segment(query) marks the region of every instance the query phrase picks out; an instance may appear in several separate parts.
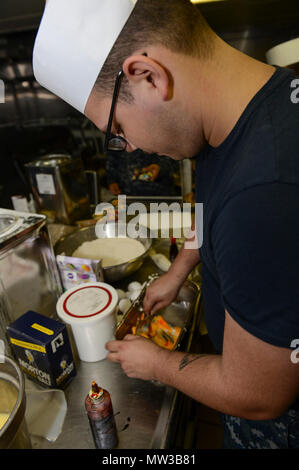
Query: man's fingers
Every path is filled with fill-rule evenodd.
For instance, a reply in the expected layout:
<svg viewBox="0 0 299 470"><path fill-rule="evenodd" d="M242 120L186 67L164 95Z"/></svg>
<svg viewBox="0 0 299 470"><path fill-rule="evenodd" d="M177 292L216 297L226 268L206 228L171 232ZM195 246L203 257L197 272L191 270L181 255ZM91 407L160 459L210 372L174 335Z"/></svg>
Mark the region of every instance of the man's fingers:
<svg viewBox="0 0 299 470"><path fill-rule="evenodd" d="M151 310L150 312L152 316L153 315L158 311L165 307L168 304L164 301L161 301L154 305L154 306Z"/></svg>
<svg viewBox="0 0 299 470"><path fill-rule="evenodd" d="M155 299L153 297L149 298L150 297L146 295L144 299L143 305L145 313L149 313L151 310L155 302Z"/></svg>
<svg viewBox="0 0 299 470"><path fill-rule="evenodd" d="M111 352L107 354L106 359L110 361L111 362L117 362L117 363L121 362L120 359L119 354L117 353L111 353Z"/></svg>
<svg viewBox="0 0 299 470"><path fill-rule="evenodd" d="M136 335L128 334L124 337L123 341L130 341L138 339L138 337Z"/></svg>
<svg viewBox="0 0 299 470"><path fill-rule="evenodd" d="M118 352L121 346L121 341L116 341L110 341L106 343L105 347L108 351L113 352Z"/></svg>
<svg viewBox="0 0 299 470"><path fill-rule="evenodd" d="M149 301L146 301L146 298L144 301L144 305L143 303L145 313L148 314L154 315L157 311L163 308L169 304L164 300L160 300L153 298Z"/></svg>

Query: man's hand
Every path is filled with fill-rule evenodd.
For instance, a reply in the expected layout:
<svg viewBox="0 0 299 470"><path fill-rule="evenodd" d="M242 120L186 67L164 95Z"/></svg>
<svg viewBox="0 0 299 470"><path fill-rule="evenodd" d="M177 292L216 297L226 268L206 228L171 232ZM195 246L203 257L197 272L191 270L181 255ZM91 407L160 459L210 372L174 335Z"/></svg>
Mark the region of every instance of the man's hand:
<svg viewBox="0 0 299 470"><path fill-rule="evenodd" d="M143 304L145 313L154 315L157 311L171 304L176 298L180 289L182 282L168 272L155 281L147 288Z"/></svg>
<svg viewBox="0 0 299 470"><path fill-rule="evenodd" d="M160 364L169 353L169 351L163 349L156 345L151 341L139 336L128 335L121 341L111 341L106 344L106 348L109 352L107 356L108 361L119 362L126 375L131 378L136 378L144 380L152 380L156 379L155 370L158 361Z"/></svg>
<svg viewBox="0 0 299 470"><path fill-rule="evenodd" d="M152 283L147 289L144 300L144 307L145 313L154 315L159 310L171 304L176 298L181 287L194 267L199 263L200 259L199 250L186 248L186 243L185 244L174 261L168 272ZM195 221L192 226L193 232L195 229ZM186 239L186 242L190 241Z"/></svg>
<svg viewBox="0 0 299 470"><path fill-rule="evenodd" d="M109 188L109 190L112 194L117 195L121 194L121 190L118 184L119 183L112 183L111 185L110 183L108 190Z"/></svg>

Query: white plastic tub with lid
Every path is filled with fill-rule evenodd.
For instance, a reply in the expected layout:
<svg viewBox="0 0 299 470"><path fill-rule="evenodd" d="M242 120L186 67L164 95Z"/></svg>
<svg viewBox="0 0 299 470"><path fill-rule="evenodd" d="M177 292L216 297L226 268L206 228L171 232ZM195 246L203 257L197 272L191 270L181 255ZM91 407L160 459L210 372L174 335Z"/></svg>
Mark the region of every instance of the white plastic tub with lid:
<svg viewBox="0 0 299 470"><path fill-rule="evenodd" d="M57 303L57 313L60 319L71 326L78 351L81 360L87 362L96 362L105 358L107 354L105 347L106 342L114 338L114 331L116 324L115 312L118 301L118 296L116 290L111 286L105 283L98 282L96 283L84 283L67 290L59 299Z"/></svg>

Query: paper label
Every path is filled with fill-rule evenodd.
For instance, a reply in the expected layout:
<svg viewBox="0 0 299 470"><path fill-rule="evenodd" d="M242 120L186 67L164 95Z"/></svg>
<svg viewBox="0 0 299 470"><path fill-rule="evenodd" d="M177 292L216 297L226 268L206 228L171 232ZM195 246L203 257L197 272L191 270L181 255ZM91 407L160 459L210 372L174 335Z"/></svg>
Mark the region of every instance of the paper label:
<svg viewBox="0 0 299 470"><path fill-rule="evenodd" d="M31 328L35 329L47 335L52 336L54 333L54 331L47 328L39 324L35 323L31 325Z"/></svg>
<svg viewBox="0 0 299 470"><path fill-rule="evenodd" d="M37 174L36 177L37 185L39 194L42 195L42 194L49 195L55 195L56 193L54 182L52 175L46 174Z"/></svg>
<svg viewBox="0 0 299 470"><path fill-rule="evenodd" d="M23 348L30 349L36 351L43 352L41 353L46 353L46 350L44 346L42 346L35 344L19 340L14 338L10 338L10 342L13 344Z"/></svg>
<svg viewBox="0 0 299 470"><path fill-rule="evenodd" d="M85 259L62 256L61 254L56 256L57 263L59 268L64 289L67 290L77 285L84 283L96 282L101 279L99 279L97 273L97 266L99 262L94 260Z"/></svg>

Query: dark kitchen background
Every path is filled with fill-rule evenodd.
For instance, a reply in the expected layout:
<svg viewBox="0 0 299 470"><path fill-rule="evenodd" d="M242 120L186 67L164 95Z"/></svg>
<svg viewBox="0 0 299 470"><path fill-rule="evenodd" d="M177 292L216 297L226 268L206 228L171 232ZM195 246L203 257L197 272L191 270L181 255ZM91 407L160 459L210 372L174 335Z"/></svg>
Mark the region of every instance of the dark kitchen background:
<svg viewBox="0 0 299 470"><path fill-rule="evenodd" d="M12 208L11 196L17 194L25 194L28 189L24 180L24 164L37 159L47 153L69 153L75 158L82 158L84 170L95 170L105 186L105 157L103 153L103 136L89 121L58 98L39 86L34 79L32 69L32 52L35 37L44 6L44 0L1 0L0 7L0 77L5 83L5 103L0 105L0 207ZM265 62L265 54L268 49L280 43L299 36L299 0L225 0L218 2L200 3L199 7L211 25L222 38L240 50Z"/></svg>

